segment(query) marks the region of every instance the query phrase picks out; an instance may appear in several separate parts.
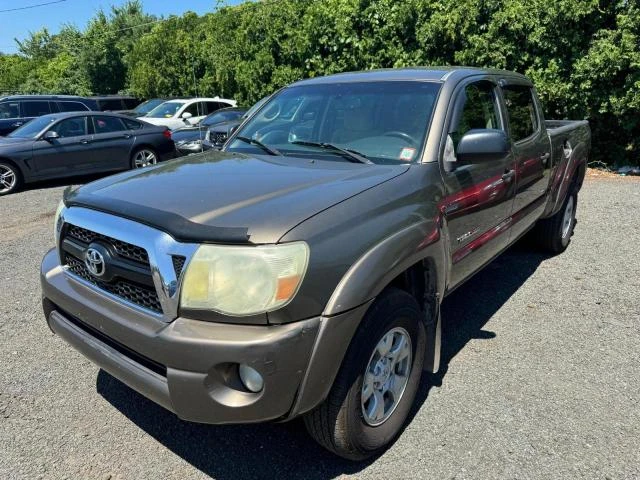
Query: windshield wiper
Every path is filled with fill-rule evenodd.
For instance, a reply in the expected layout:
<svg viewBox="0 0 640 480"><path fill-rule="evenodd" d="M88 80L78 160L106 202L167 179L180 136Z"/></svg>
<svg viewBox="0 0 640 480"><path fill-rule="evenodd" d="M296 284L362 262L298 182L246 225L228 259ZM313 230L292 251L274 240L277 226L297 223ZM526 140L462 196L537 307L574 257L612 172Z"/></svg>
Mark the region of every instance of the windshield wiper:
<svg viewBox="0 0 640 480"><path fill-rule="evenodd" d="M280 151L273 147L268 146L258 140L242 136L238 136L234 138L249 144L258 146L271 155L284 156Z"/></svg>
<svg viewBox="0 0 640 480"><path fill-rule="evenodd" d="M295 140L290 143L299 145L316 147L333 151L341 154L352 162L370 164L374 163L364 155L356 151L349 149L345 149L333 144L324 142L316 142L300 140Z"/></svg>

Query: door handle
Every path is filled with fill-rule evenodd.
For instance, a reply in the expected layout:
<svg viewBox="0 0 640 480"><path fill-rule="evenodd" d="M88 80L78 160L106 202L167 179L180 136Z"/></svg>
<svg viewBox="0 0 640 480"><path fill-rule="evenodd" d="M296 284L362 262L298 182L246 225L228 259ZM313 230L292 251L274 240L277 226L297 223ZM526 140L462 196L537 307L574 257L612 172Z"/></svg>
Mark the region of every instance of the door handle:
<svg viewBox="0 0 640 480"><path fill-rule="evenodd" d="M13 127L19 127L23 125L25 123L23 122L16 122L11 125Z"/></svg>
<svg viewBox="0 0 640 480"><path fill-rule="evenodd" d="M128 139L129 139L133 136L130 134L125 134L124 133L123 138Z"/></svg>
<svg viewBox="0 0 640 480"><path fill-rule="evenodd" d="M84 145L91 143L90 142L90 140L86 139L83 139L79 142Z"/></svg>
<svg viewBox="0 0 640 480"><path fill-rule="evenodd" d="M501 177L503 181L508 182L515 176L515 170L511 169L512 170L508 170L503 173L502 177Z"/></svg>

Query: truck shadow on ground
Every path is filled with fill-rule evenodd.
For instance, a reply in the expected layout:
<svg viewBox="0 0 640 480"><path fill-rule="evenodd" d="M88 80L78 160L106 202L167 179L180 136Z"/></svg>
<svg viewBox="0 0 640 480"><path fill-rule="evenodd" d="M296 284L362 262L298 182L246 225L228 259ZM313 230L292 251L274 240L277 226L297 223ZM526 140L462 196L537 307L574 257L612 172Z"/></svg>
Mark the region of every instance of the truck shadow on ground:
<svg viewBox="0 0 640 480"><path fill-rule="evenodd" d="M374 461L355 463L337 458L320 447L307 435L302 420L281 424L267 424L228 426L199 425L182 421L173 414L138 394L104 371L100 371L97 378L97 392L140 428L177 455L204 473L217 479L274 478L330 479L345 474L357 473ZM447 372L449 362L472 339L494 339L495 333L482 329L493 315L535 271L546 255L533 253L517 244L448 297L442 306L443 332L441 370L436 374L423 374L415 405L410 415L409 422L422 410L424 414L429 393L433 387L440 386ZM427 415L436 414L427 410Z"/></svg>

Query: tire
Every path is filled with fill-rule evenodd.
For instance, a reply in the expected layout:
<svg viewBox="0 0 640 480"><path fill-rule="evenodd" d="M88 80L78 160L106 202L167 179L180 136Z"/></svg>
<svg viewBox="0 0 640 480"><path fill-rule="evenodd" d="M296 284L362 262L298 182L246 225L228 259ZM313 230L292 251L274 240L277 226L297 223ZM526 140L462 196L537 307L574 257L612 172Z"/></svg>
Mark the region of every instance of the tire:
<svg viewBox="0 0 640 480"><path fill-rule="evenodd" d="M143 168L154 165L158 164L159 158L157 152L153 149L149 147L143 147L135 150L131 156L130 163L131 169Z"/></svg>
<svg viewBox="0 0 640 480"><path fill-rule="evenodd" d="M348 460L362 460L380 453L392 443L401 431L414 401L421 377L425 348L425 331L423 319L424 315L414 298L403 290L389 288L377 299L367 312L351 343L329 394L323 403L304 417L306 427L311 436L326 449ZM372 378L384 378L386 373L388 379L383 385L393 385L398 393L398 400L385 405L393 396L390 390L385 393L381 416L375 416L375 395L363 395L363 385L366 377L368 386L381 384L368 381ZM397 350L396 359L410 351L410 356L389 365L384 371L372 369L372 365L383 365L375 360L380 358L378 348L385 338L390 339L390 334L393 342L387 356ZM410 340L410 346L405 349L395 348L406 335ZM373 371L381 373L382 377L364 374ZM404 382L399 374L404 371L408 379ZM384 362L388 357L381 357Z"/></svg>
<svg viewBox="0 0 640 480"><path fill-rule="evenodd" d="M576 223L576 210L578 197L576 192L572 189L566 198L561 208L557 213L550 217L539 221L533 231L535 242L545 250L551 253L556 254L564 252L568 246L572 237Z"/></svg>
<svg viewBox="0 0 640 480"><path fill-rule="evenodd" d="M20 170L14 164L0 160L0 196L11 194L16 192L22 186L23 180Z"/></svg>

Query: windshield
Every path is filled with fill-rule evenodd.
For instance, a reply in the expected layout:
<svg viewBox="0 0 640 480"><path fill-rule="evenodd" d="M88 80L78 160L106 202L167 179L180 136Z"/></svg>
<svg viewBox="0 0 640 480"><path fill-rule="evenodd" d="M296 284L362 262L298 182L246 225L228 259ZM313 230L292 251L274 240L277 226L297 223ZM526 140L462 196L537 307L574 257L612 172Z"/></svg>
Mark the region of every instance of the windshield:
<svg viewBox="0 0 640 480"><path fill-rule="evenodd" d="M212 114L207 117L201 121L201 125L205 126L209 126L214 124L228 121L236 119L243 115L243 111L233 110L235 111L219 111Z"/></svg>
<svg viewBox="0 0 640 480"><path fill-rule="evenodd" d="M334 149L318 148L307 143L332 144L346 150L355 151L375 163L403 163L417 161L429 126L440 84L432 82L408 81L387 81L383 82L358 82L327 84L303 85L284 89L269 101L258 113L251 117L238 133L238 137L254 139L287 155L304 156L327 159L344 159L344 154ZM249 153L261 153L265 150L258 146L235 138L225 150Z"/></svg>
<svg viewBox="0 0 640 480"><path fill-rule="evenodd" d="M20 138L34 138L45 128L49 125L56 120L56 117L47 116L44 116L33 119L22 126L10 133L7 137Z"/></svg>
<svg viewBox="0 0 640 480"><path fill-rule="evenodd" d="M248 118L254 114L269 98L269 96L266 96L257 101L242 117L244 119Z"/></svg>
<svg viewBox="0 0 640 480"><path fill-rule="evenodd" d="M155 108L149 112L146 116L153 118L170 118L174 116L178 111L186 102L182 102L170 101L169 102L165 102Z"/></svg>
<svg viewBox="0 0 640 480"><path fill-rule="evenodd" d="M165 100L159 99L152 99L142 103L136 107L135 107L133 111L139 114L146 114L158 106L165 102Z"/></svg>

